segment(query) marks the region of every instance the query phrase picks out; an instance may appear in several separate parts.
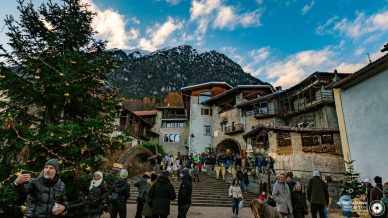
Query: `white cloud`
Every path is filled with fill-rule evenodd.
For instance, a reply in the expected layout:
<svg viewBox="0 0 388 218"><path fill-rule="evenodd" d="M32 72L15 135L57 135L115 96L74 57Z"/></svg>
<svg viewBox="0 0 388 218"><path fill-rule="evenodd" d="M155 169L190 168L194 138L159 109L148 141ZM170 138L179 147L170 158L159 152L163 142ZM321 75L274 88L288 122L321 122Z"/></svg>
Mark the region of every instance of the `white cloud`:
<svg viewBox="0 0 388 218"><path fill-rule="evenodd" d="M254 26L258 26L262 23L260 21L261 13L258 11L252 11L254 12L249 12L241 15L240 18L240 22L243 27Z"/></svg>
<svg viewBox="0 0 388 218"><path fill-rule="evenodd" d="M236 21L236 16L233 8L229 6L222 6L219 10L216 18L214 22L214 26L221 29L229 26L231 28L235 25Z"/></svg>
<svg viewBox="0 0 388 218"><path fill-rule="evenodd" d="M383 32L388 30L388 10L384 11L367 16L363 13L357 12L355 20L350 20L346 18L340 19L340 21L338 17L333 17L329 19L326 23L317 27L317 33L321 34L338 32L348 37L353 39L357 39L365 35L374 33Z"/></svg>
<svg viewBox="0 0 388 218"><path fill-rule="evenodd" d="M192 3L190 10L191 14L191 19L195 20L196 19L202 16L204 16L209 15L212 11L221 6L221 1L219 0L193 0Z"/></svg>
<svg viewBox="0 0 388 218"><path fill-rule="evenodd" d="M316 71L321 70L328 70L327 68L332 65L331 60L330 60L333 56L333 52L326 48L321 50L310 50L302 51L288 57L284 60L277 61L273 63L269 64L258 71L259 72L263 72L266 77L274 81L274 86L280 86L289 87L295 84L300 81L304 78L309 74Z"/></svg>
<svg viewBox="0 0 388 218"><path fill-rule="evenodd" d="M139 30L132 28L128 30L126 28L127 23L124 15L122 15L118 12L112 9L101 9L94 4L92 0L83 0L82 2L89 5L88 9L96 13L96 15L92 23L93 29L97 32L96 36L98 39L107 40L107 48L118 48L127 49L131 47L130 42L137 39L140 35ZM140 22L135 16L130 20L133 22Z"/></svg>
<svg viewBox="0 0 388 218"><path fill-rule="evenodd" d="M303 15L307 14L312 8L313 7L315 3L314 0L313 0L308 4L304 5L304 7L303 7L301 12L302 14Z"/></svg>
<svg viewBox="0 0 388 218"><path fill-rule="evenodd" d="M190 11L190 20L196 22L197 26L197 33L200 33L200 37L204 35L208 29L209 24L216 29L233 29L237 26L247 27L252 26L259 26L260 24L261 13L257 10L243 13L239 12L236 8L230 5L224 3L220 0L192 0Z"/></svg>
<svg viewBox="0 0 388 218"><path fill-rule="evenodd" d="M338 72L343 73L353 73L360 69L364 66L366 65L362 63L348 63L342 62L344 63L340 63L337 68Z"/></svg>
<svg viewBox="0 0 388 218"><path fill-rule="evenodd" d="M181 29L183 26L183 22L174 19L170 17L168 17L167 21L161 25L156 25L152 28L147 31L149 35L148 38L141 38L139 42L139 46L143 49L151 51L155 50L161 47L172 34L177 30Z"/></svg>
<svg viewBox="0 0 388 218"><path fill-rule="evenodd" d="M269 57L270 51L269 47L264 47L259 49L253 50L252 49L249 53L250 57L253 59L254 63L258 63L263 61L267 59Z"/></svg>
<svg viewBox="0 0 388 218"><path fill-rule="evenodd" d="M139 25L141 22L137 17L133 17L130 19L133 24Z"/></svg>

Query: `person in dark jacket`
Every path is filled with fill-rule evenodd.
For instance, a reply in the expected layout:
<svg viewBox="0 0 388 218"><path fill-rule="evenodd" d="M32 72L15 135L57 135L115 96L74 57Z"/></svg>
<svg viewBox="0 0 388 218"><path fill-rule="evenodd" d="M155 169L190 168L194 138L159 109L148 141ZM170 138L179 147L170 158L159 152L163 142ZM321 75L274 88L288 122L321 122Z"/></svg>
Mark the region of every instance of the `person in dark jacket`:
<svg viewBox="0 0 388 218"><path fill-rule="evenodd" d="M51 159L46 162L43 170L40 176L32 179L30 174L22 174L18 176L14 182L15 188L19 195L28 194L29 203L27 207L26 218L50 218L58 216L64 216L66 212L67 205L65 195L65 184L60 180L59 175L59 161L55 159Z"/></svg>
<svg viewBox="0 0 388 218"><path fill-rule="evenodd" d="M139 181L134 184L135 188L136 186L138 190L137 205L137 209L135 218L142 218L142 213L144 205L146 201L150 186L148 182L148 181L150 178L148 175L144 174L140 179Z"/></svg>
<svg viewBox="0 0 388 218"><path fill-rule="evenodd" d="M244 190L241 191L246 192L247 192L247 188L249 184L249 179L248 170L246 169L244 169L243 176Z"/></svg>
<svg viewBox="0 0 388 218"><path fill-rule="evenodd" d="M291 194L291 197L293 209L293 214L294 218L304 218L308 213L306 198L306 194L302 191L302 187L300 183L298 182L296 182L293 190Z"/></svg>
<svg viewBox="0 0 388 218"><path fill-rule="evenodd" d="M374 179L376 185L371 189L370 194L370 201L372 202L376 201L380 201L383 197L383 191L382 178L378 176L377 175ZM371 216L374 218L378 218L383 217L385 216Z"/></svg>
<svg viewBox="0 0 388 218"><path fill-rule="evenodd" d="M318 213L320 218L324 218L324 210L325 206L327 206L329 202L329 196L327 184L320 178L320 173L318 170L314 170L313 173L313 178L310 179L308 186L307 195L308 199L311 204L311 217L313 218L317 218Z"/></svg>
<svg viewBox="0 0 388 218"><path fill-rule="evenodd" d="M103 174L101 171L97 171L93 174L93 178L91 182L89 187L89 191L87 197L87 210L88 218L99 218L103 211L108 211L108 196L109 194L106 183L103 179Z"/></svg>
<svg viewBox="0 0 388 218"><path fill-rule="evenodd" d="M293 174L292 172L288 172L286 175L286 181L290 189L290 190L294 190L294 185L295 187L296 183L293 178Z"/></svg>
<svg viewBox="0 0 388 218"><path fill-rule="evenodd" d="M119 214L119 218L126 218L127 213L127 209L126 207L128 198L129 198L130 189L129 185L127 181L128 174L127 170L123 169L121 169L119 175L119 179L114 182L112 186L111 201L111 207L112 205L111 213L111 217L113 218L117 218Z"/></svg>
<svg viewBox="0 0 388 218"><path fill-rule="evenodd" d="M240 167L237 166L236 178L238 179L240 186L240 187L243 193L245 189L244 187L245 185L243 178L244 180L244 176L242 171Z"/></svg>
<svg viewBox="0 0 388 218"><path fill-rule="evenodd" d="M188 210L189 210L191 204L192 194L192 179L187 168L186 168L182 170L181 175L182 182L181 183L178 195L178 218L186 218Z"/></svg>
<svg viewBox="0 0 388 218"><path fill-rule="evenodd" d="M152 217L155 218L167 218L170 213L170 202L174 200L175 200L176 196L174 188L170 181L168 177L168 172L162 172L162 173L158 178L156 182L151 188L149 192L149 205L151 206L152 212Z"/></svg>

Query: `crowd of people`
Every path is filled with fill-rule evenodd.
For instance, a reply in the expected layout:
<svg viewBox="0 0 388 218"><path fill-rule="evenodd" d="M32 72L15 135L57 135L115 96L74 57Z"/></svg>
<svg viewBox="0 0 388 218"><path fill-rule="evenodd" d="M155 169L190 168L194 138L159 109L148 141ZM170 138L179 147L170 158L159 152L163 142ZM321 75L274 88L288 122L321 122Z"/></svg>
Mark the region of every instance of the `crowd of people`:
<svg viewBox="0 0 388 218"><path fill-rule="evenodd" d="M247 168L243 168L238 156L223 156L205 155L177 156L167 155L158 162L158 170L145 173L137 179L134 185L138 190L136 214L135 218L163 218L169 216L171 202L178 198L178 218L185 218L191 205L193 180L199 179L199 172L210 173L215 173L218 179L225 179L223 171L228 172L232 182L227 193L231 199L233 217L238 217L239 209L243 207L244 192L246 194L250 175ZM33 179L30 174L20 174L13 183L13 187L20 197L24 198L27 203L26 218L62 217L76 208L84 210L83 217L92 218L99 218L106 214L114 218L118 217L127 218L127 202L130 192L130 187L128 181L128 172L124 169L118 169L115 181L107 182L104 178L104 173L100 171L94 172L87 191L83 204L75 206L68 203L65 196L65 185L59 177L59 162L55 159L50 159L45 164L41 174ZM292 172L278 174L276 181L272 187L272 193L261 193L257 200L269 208L274 208L273 212L284 218L303 218L310 213L312 218L329 218L329 192L327 183L330 177L323 179L319 171L314 169L313 176L306 185L302 185L300 181L295 180ZM375 202L382 202L388 207L388 182L383 185L381 177L375 177L374 181L376 185L374 187L369 181L363 180L363 186L366 190L368 206ZM345 189L337 203L342 209L344 217L352 217L352 205L351 190ZM266 164L255 164L255 169L258 173L275 172L270 166L271 158L267 158ZM179 180L180 185L177 197L170 178ZM382 215L373 217L387 218L387 213Z"/></svg>

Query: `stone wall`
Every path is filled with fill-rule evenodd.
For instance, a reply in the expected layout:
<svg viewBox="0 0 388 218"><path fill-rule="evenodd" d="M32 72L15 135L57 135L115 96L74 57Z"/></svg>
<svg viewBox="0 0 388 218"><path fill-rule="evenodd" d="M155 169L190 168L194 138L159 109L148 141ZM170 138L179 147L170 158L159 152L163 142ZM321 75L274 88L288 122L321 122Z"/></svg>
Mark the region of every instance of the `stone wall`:
<svg viewBox="0 0 388 218"><path fill-rule="evenodd" d="M279 172L285 172L292 171L296 177L303 178L311 178L313 169L317 169L321 171L323 175L331 175L335 180L339 180L343 177L344 167L344 163L342 155L337 155L325 153L312 153L303 152L302 145L301 134L296 132L291 132L291 140L292 144L291 148L287 149L283 149L281 154L280 149L277 145L277 133L272 131L268 133L270 145L269 153L275 160L275 168ZM339 137L338 133L333 141L338 142Z"/></svg>

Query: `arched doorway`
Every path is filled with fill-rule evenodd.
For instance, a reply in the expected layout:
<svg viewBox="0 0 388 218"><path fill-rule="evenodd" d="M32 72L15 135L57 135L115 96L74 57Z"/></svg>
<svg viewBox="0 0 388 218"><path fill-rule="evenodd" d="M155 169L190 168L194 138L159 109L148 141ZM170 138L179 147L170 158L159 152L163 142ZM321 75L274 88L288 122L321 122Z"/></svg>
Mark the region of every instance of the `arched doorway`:
<svg viewBox="0 0 388 218"><path fill-rule="evenodd" d="M217 145L216 150L217 155L224 155L228 156L238 154L240 155L240 146L238 142L232 139L225 139Z"/></svg>

